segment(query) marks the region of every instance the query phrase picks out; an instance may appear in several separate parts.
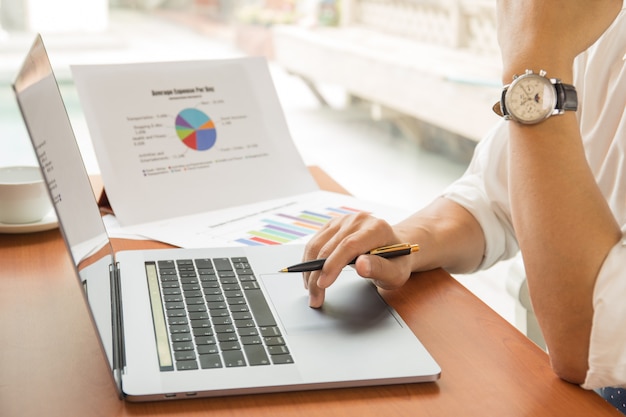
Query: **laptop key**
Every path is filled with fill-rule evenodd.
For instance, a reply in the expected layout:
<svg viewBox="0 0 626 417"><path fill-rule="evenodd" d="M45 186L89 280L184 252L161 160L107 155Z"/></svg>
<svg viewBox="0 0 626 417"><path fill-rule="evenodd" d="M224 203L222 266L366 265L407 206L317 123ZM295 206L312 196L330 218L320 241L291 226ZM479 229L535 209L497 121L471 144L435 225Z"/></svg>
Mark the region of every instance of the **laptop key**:
<svg viewBox="0 0 626 417"><path fill-rule="evenodd" d="M242 282L241 284L243 289L246 290L259 289L260 287L257 281L248 281L246 282Z"/></svg>
<svg viewBox="0 0 626 417"><path fill-rule="evenodd" d="M195 259L195 263L197 268L200 269L213 269L213 264L211 260L212 259L204 258L198 258L200 259Z"/></svg>
<svg viewBox="0 0 626 417"><path fill-rule="evenodd" d="M269 365L270 361L266 352L262 345L244 345L244 351L248 360L249 366Z"/></svg>
<svg viewBox="0 0 626 417"><path fill-rule="evenodd" d="M175 352L182 351L193 351L194 349L194 344L191 342L174 342L173 344L173 348Z"/></svg>
<svg viewBox="0 0 626 417"><path fill-rule="evenodd" d="M243 297L243 293L240 289L236 289L238 290L226 291L225 290L224 295L228 298L234 298Z"/></svg>
<svg viewBox="0 0 626 417"><path fill-rule="evenodd" d="M231 284L224 284L223 287L222 287L225 292L234 291L240 290L241 288L239 284L240 283L235 283Z"/></svg>
<svg viewBox="0 0 626 417"><path fill-rule="evenodd" d="M210 309L209 313L212 318L223 317L230 317L229 313L227 309Z"/></svg>
<svg viewBox="0 0 626 417"><path fill-rule="evenodd" d="M165 305L165 309L167 310L171 310L184 309L185 307L184 303L181 301L179 302L166 302Z"/></svg>
<svg viewBox="0 0 626 417"><path fill-rule="evenodd" d="M241 336L241 341L244 346L247 345L262 345L262 341L260 337L256 335L252 335L254 336Z"/></svg>
<svg viewBox="0 0 626 417"><path fill-rule="evenodd" d="M174 334L179 333L189 333L190 331L190 329L188 325L170 325L169 327L170 333Z"/></svg>
<svg viewBox="0 0 626 417"><path fill-rule="evenodd" d="M190 361L194 360L195 362L196 357L195 353L192 349L191 351L175 351L174 354L176 361Z"/></svg>
<svg viewBox="0 0 626 417"><path fill-rule="evenodd" d="M177 370L181 371L188 370L196 370L198 369L198 365L196 361L194 360L187 360L183 361L178 361L176 362L176 366Z"/></svg>
<svg viewBox="0 0 626 417"><path fill-rule="evenodd" d="M237 340L233 341L220 342L220 348L222 351L239 350L241 349L241 346Z"/></svg>
<svg viewBox="0 0 626 417"><path fill-rule="evenodd" d="M168 318L179 317L186 317L186 313L184 309L180 309L178 310L168 310L166 314L166 315Z"/></svg>
<svg viewBox="0 0 626 417"><path fill-rule="evenodd" d="M276 326L276 322L270 309L263 293L260 289L255 289L253 290L245 290L245 295L248 300L248 304L253 313L254 317L258 326Z"/></svg>
<svg viewBox="0 0 626 417"><path fill-rule="evenodd" d="M200 365L202 369L209 369L222 368L223 366L221 358L219 354L216 353L212 354L200 354L199 357Z"/></svg>
<svg viewBox="0 0 626 417"><path fill-rule="evenodd" d="M167 295L163 297L165 302L167 303L174 302L181 302L183 301L183 297L182 294L177 294L173 295Z"/></svg>
<svg viewBox="0 0 626 417"><path fill-rule="evenodd" d="M283 364L291 364L295 363L291 355L287 354L282 354L280 355L272 355L271 357L272 363L276 365Z"/></svg>
<svg viewBox="0 0 626 417"><path fill-rule="evenodd" d="M200 346L201 345L214 345L216 344L216 340L214 336L197 336L195 339L196 345Z"/></svg>
<svg viewBox="0 0 626 417"><path fill-rule="evenodd" d="M226 367L235 367L246 366L246 362L242 350L232 350L230 351L225 351L222 353Z"/></svg>
<svg viewBox="0 0 626 417"><path fill-rule="evenodd" d="M202 304L200 305L191 305L187 307L187 310L190 312L205 312L206 310L206 306Z"/></svg>
<svg viewBox="0 0 626 417"><path fill-rule="evenodd" d="M227 325L232 324L232 319L228 316L222 316L218 317L214 317L212 321L213 325L219 326L223 325Z"/></svg>
<svg viewBox="0 0 626 417"><path fill-rule="evenodd" d="M223 325L216 325L215 328L216 333L234 333L235 331L235 327L231 324L227 324Z"/></svg>
<svg viewBox="0 0 626 417"><path fill-rule="evenodd" d="M285 342L283 338L281 337L266 337L264 338L266 346L280 346L285 345Z"/></svg>
<svg viewBox="0 0 626 417"><path fill-rule="evenodd" d="M248 311L243 311L245 312L237 312L233 313L233 317L236 321L241 320L253 320L252 313Z"/></svg>
<svg viewBox="0 0 626 417"><path fill-rule="evenodd" d="M192 340L192 337L190 333L177 333L171 335L172 341L173 342L187 342Z"/></svg>
<svg viewBox="0 0 626 417"><path fill-rule="evenodd" d="M236 333L218 333L217 335L217 339L221 342L235 342L239 340L239 339Z"/></svg>
<svg viewBox="0 0 626 417"><path fill-rule="evenodd" d="M221 287L220 289L218 284L217 286L213 287L203 287L203 291L206 296L218 295L222 294L222 292Z"/></svg>
<svg viewBox="0 0 626 417"><path fill-rule="evenodd" d="M203 270L199 270L198 272L200 277L199 277L201 282L210 281L217 281L217 276L214 271Z"/></svg>
<svg viewBox="0 0 626 417"><path fill-rule="evenodd" d="M191 324L192 328L196 329L197 328L210 328L211 326L211 322L207 319L193 319L195 320L191 320Z"/></svg>
<svg viewBox="0 0 626 417"><path fill-rule="evenodd" d="M193 305L204 305L204 301L202 297L191 297L186 299L186 302L188 306Z"/></svg>
<svg viewBox="0 0 626 417"><path fill-rule="evenodd" d="M208 312L194 312L196 313L191 313L190 312L189 317L191 320L195 320L208 319L209 317L209 316Z"/></svg>
<svg viewBox="0 0 626 417"><path fill-rule="evenodd" d="M157 266L158 264L159 269L173 269L175 268L175 264L173 260L159 260L161 261L157 261Z"/></svg>
<svg viewBox="0 0 626 417"><path fill-rule="evenodd" d="M255 327L254 321L252 320L236 320L235 322L235 326L238 328L251 328Z"/></svg>
<svg viewBox="0 0 626 417"><path fill-rule="evenodd" d="M261 335L264 337L281 336L281 333L279 328L274 326L271 326L267 327L260 327Z"/></svg>
<svg viewBox="0 0 626 417"><path fill-rule="evenodd" d="M232 267L230 262L229 259L225 258L217 258L213 259L215 270L220 271L225 271L232 270Z"/></svg>
<svg viewBox="0 0 626 417"><path fill-rule="evenodd" d="M214 354L220 353L218 348L217 345L199 345L197 349L199 355Z"/></svg>
<svg viewBox="0 0 626 417"><path fill-rule="evenodd" d="M232 304L234 305L229 305L229 309L233 314L237 313L248 312L249 310L249 308L247 304Z"/></svg>
<svg viewBox="0 0 626 417"><path fill-rule="evenodd" d="M168 324L171 325L183 325L188 324L188 321L186 317L184 316L179 316L181 317L174 316L176 317L169 317L168 320Z"/></svg>
<svg viewBox="0 0 626 417"><path fill-rule="evenodd" d="M254 275L250 274L242 274L240 275L239 276L239 280L242 282L249 282L256 281L256 279Z"/></svg>
<svg viewBox="0 0 626 417"><path fill-rule="evenodd" d="M184 295L186 299L193 298L202 298L202 291L200 290L195 290L191 291L184 291Z"/></svg>
<svg viewBox="0 0 626 417"><path fill-rule="evenodd" d="M173 274L161 274L160 278L161 282L167 282L178 281L178 278L176 274L175 273Z"/></svg>
<svg viewBox="0 0 626 417"><path fill-rule="evenodd" d="M235 305L241 305L246 304L246 300L242 297L235 297L231 298L228 298L227 301L228 305L232 306Z"/></svg>
<svg viewBox="0 0 626 417"><path fill-rule="evenodd" d="M257 336L259 333L256 327L248 327L244 328L238 328L237 331L240 337L253 336Z"/></svg>
<svg viewBox="0 0 626 417"><path fill-rule="evenodd" d="M207 305L210 311L215 310L225 309L227 308L227 304L224 302L208 302Z"/></svg>
<svg viewBox="0 0 626 417"><path fill-rule="evenodd" d="M214 335L214 332L212 328L208 327L201 327L197 328L193 328L193 334L195 337L212 336Z"/></svg>
<svg viewBox="0 0 626 417"><path fill-rule="evenodd" d="M290 353L287 347L283 345L275 345L273 346L268 346L268 351L272 356L277 355L288 354Z"/></svg>

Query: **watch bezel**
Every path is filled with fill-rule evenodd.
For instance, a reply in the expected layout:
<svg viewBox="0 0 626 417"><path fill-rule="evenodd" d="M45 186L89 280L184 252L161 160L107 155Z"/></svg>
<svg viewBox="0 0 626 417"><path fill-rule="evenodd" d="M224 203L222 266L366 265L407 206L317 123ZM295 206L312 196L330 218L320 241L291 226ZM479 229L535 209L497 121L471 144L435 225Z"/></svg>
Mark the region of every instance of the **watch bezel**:
<svg viewBox="0 0 626 417"><path fill-rule="evenodd" d="M506 90L504 97L504 103L506 110L505 119L515 121L524 124L536 124L545 120L554 114L559 113L556 109L558 101L557 93L555 87L556 79L548 79L544 74L531 72L528 72L524 74L516 77ZM521 117L517 112L517 107L512 104L512 97L516 88L533 79L538 80L548 88L544 88L544 95L542 99L544 106L544 111L534 118L530 119Z"/></svg>

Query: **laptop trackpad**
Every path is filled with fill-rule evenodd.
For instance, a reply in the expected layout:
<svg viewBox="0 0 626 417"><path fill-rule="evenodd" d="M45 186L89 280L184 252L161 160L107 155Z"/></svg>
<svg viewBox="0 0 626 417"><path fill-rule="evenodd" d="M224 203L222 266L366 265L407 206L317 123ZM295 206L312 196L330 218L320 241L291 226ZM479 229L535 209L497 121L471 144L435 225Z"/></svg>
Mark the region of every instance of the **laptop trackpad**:
<svg viewBox="0 0 626 417"><path fill-rule="evenodd" d="M326 331L359 332L370 331L381 326L395 325L400 326L387 305L380 297L376 289L371 282L360 277L352 270L346 269L332 286L326 290L325 301L321 309L313 309L308 306L308 292L304 288L301 274L287 273L261 275L261 279L285 329L289 333Z"/></svg>

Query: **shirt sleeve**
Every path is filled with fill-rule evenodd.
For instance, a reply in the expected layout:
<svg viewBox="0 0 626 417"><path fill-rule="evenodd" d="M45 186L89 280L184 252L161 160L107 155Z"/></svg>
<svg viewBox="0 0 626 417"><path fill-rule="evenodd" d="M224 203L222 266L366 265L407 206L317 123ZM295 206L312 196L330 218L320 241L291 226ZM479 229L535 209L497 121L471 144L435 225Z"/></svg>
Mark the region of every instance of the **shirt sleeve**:
<svg viewBox="0 0 626 417"><path fill-rule="evenodd" d="M593 319L589 345L588 370L583 388L592 389L609 386L626 386L626 157L626 113L613 109L624 109L626 101L625 89L626 75L624 68L626 41L626 4L613 24L598 42L584 54L579 73L584 75L581 84L580 95L584 99L581 117L581 127L586 143L588 161L614 215L621 227L622 239L611 250L605 259L597 276L593 296ZM585 78L594 83L584 83Z"/></svg>
<svg viewBox="0 0 626 417"><path fill-rule="evenodd" d="M519 249L512 225L508 195L508 133L504 122L499 122L478 145L471 162L467 170L462 177L449 186L443 193L443 197L453 201L462 206L472 214L480 225L484 234L486 245L483 259L477 270L488 268L501 260L507 259L515 255Z"/></svg>
<svg viewBox="0 0 626 417"><path fill-rule="evenodd" d="M594 311L589 351L589 369L582 387L588 389L595 389L610 386L619 386L626 387L626 329L623 324L626 317L626 224L622 229L622 241L613 247L604 262L596 281L593 298Z"/></svg>

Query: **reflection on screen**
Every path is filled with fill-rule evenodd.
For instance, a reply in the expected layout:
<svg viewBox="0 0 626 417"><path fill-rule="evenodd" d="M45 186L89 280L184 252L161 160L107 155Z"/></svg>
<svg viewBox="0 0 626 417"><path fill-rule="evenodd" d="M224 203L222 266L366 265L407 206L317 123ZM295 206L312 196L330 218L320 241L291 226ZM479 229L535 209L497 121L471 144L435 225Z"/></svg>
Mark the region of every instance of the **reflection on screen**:
<svg viewBox="0 0 626 417"><path fill-rule="evenodd" d="M95 322L110 363L113 367L112 286L109 271L114 259L112 250L93 192L60 92L41 38L37 37L22 67L14 84L17 99L53 203L64 238L81 281Z"/></svg>

